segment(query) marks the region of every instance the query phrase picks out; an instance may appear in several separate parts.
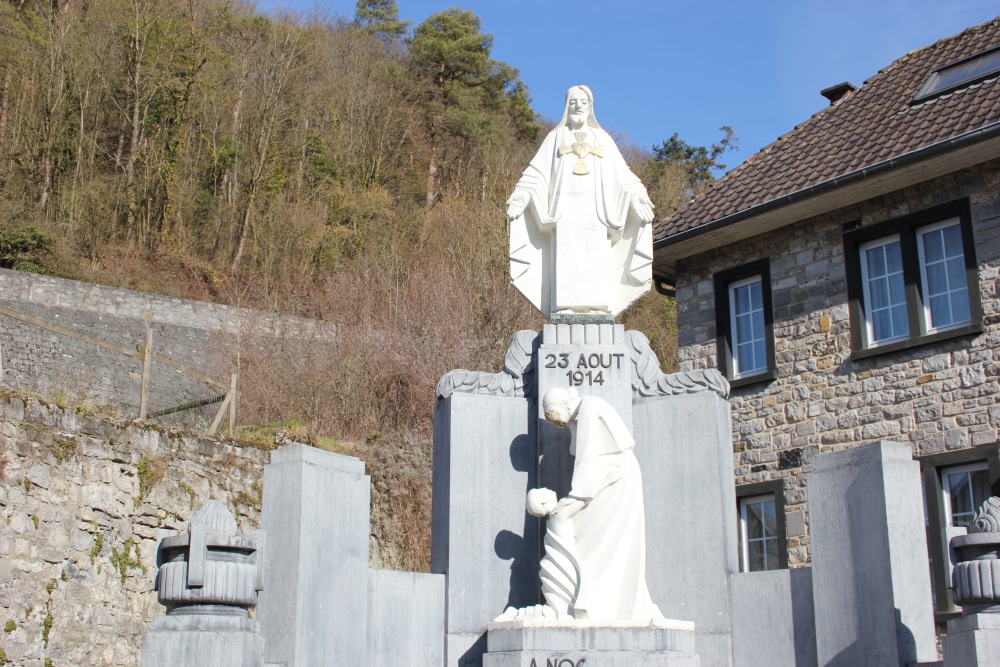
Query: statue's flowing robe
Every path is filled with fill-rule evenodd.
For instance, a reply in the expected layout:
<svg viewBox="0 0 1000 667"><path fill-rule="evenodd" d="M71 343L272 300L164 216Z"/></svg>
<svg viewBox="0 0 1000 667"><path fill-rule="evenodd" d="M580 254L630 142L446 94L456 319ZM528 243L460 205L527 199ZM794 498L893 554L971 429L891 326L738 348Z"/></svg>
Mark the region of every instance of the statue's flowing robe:
<svg viewBox="0 0 1000 667"><path fill-rule="evenodd" d="M642 481L638 462L633 452L634 441L622 419L610 404L597 397L583 397L575 420L570 422L575 459L570 496L584 501L585 505L573 518L573 550L579 571L579 580L572 613L576 619L645 621L663 618L650 597L645 578L645 535Z"/></svg>
<svg viewBox="0 0 1000 667"><path fill-rule="evenodd" d="M511 277L521 292L535 290L538 294L525 294L545 313L563 311L616 313L647 289L651 281L652 247L650 225L642 223L630 207L632 197L646 197L645 188L628 167L611 137L600 127L585 126L586 142L604 154L581 156L559 151L578 142L574 132L563 124L549 133L515 188L529 194L531 200L523 215L511 222ZM583 175L572 173L581 159L589 173Z"/></svg>

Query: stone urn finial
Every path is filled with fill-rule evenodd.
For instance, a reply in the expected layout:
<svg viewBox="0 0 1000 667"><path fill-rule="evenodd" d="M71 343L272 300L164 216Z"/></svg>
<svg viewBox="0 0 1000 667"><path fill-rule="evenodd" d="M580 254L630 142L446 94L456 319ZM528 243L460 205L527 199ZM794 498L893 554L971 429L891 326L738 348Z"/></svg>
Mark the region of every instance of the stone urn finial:
<svg viewBox="0 0 1000 667"><path fill-rule="evenodd" d="M221 502L210 500L191 517L187 534L177 534L163 538L159 543L157 555L158 571L156 581L159 602L167 607L167 614L243 614L257 603L257 593L261 589L262 535L238 536L236 519Z"/></svg>
<svg viewBox="0 0 1000 667"><path fill-rule="evenodd" d="M986 607L1000 606L1000 498L994 496L987 499L979 508L969 529L968 534L952 538L951 545L956 554L957 560L953 570L953 585L955 602L963 606L975 606L973 611L981 611Z"/></svg>

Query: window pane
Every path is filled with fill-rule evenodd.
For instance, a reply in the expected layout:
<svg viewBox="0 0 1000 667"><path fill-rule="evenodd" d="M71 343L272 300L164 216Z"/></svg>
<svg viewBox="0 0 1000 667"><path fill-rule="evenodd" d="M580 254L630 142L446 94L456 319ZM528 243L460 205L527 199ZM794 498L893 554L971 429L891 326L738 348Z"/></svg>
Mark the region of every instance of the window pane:
<svg viewBox="0 0 1000 667"><path fill-rule="evenodd" d="M766 350L764 338L762 338L755 341L753 345L754 363L754 370L765 368Z"/></svg>
<svg viewBox="0 0 1000 667"><path fill-rule="evenodd" d="M964 256L964 250L962 244L960 225L953 225L942 230L946 256L951 257L957 257Z"/></svg>
<svg viewBox="0 0 1000 667"><path fill-rule="evenodd" d="M941 262L926 265L927 284L927 292L932 295L940 294L948 292L948 277L946 271L945 264Z"/></svg>
<svg viewBox="0 0 1000 667"><path fill-rule="evenodd" d="M735 375L739 376L766 368L766 357L758 352L765 337L765 329L762 294L762 282L758 277L751 282L731 287L730 292L732 303L732 328L731 332Z"/></svg>
<svg viewBox="0 0 1000 667"><path fill-rule="evenodd" d="M764 526L765 536L772 536L776 535L775 509L775 503L772 501L765 501L759 504L761 517Z"/></svg>
<svg viewBox="0 0 1000 667"><path fill-rule="evenodd" d="M761 541L751 541L748 546L748 571L761 571L765 569L765 563L764 546Z"/></svg>
<svg viewBox="0 0 1000 667"><path fill-rule="evenodd" d="M971 314L967 290L963 290L952 294L952 311L953 323L971 322Z"/></svg>
<svg viewBox="0 0 1000 667"><path fill-rule="evenodd" d="M766 569L771 570L778 569L779 565L778 548L778 540L775 538L765 540Z"/></svg>
<svg viewBox="0 0 1000 667"><path fill-rule="evenodd" d="M883 276L886 274L884 255L884 245L876 248L870 249L867 253L868 267L868 271L870 278L875 278Z"/></svg>
<svg viewBox="0 0 1000 667"><path fill-rule="evenodd" d="M962 324L971 320L968 291L966 282L964 253L960 226L956 224L943 228L919 233L923 257L922 276L924 292L927 299L928 317L928 330Z"/></svg>
<svg viewBox="0 0 1000 667"><path fill-rule="evenodd" d="M951 507L953 516L958 515L965 515L974 511L970 480L970 474L967 472L947 474L950 488Z"/></svg>
<svg viewBox="0 0 1000 667"><path fill-rule="evenodd" d="M924 251L925 261L929 263L941 261L944 257L944 249L941 231L937 230L923 234L924 244Z"/></svg>
<svg viewBox="0 0 1000 667"><path fill-rule="evenodd" d="M890 300L893 305L905 305L905 285L903 275L900 271L889 275L888 279L889 283L889 296Z"/></svg>
<svg viewBox="0 0 1000 667"><path fill-rule="evenodd" d="M973 512L977 511L982 504L991 496L988 470L977 470L970 474L971 479L970 484L972 494Z"/></svg>
<svg viewBox="0 0 1000 667"><path fill-rule="evenodd" d="M889 311L885 309L873 312L873 326L874 338L876 341L888 339L893 337L891 316Z"/></svg>
<svg viewBox="0 0 1000 667"><path fill-rule="evenodd" d="M902 265L901 248L899 240L867 248L864 252L867 270L865 286L866 313L870 321L872 342L877 342L905 337L909 331L907 312L905 284Z"/></svg>
<svg viewBox="0 0 1000 667"><path fill-rule="evenodd" d="M882 279L870 282L871 291L872 309L877 310L884 309L890 305L888 281Z"/></svg>
<svg viewBox="0 0 1000 667"><path fill-rule="evenodd" d="M746 523L748 534L748 538L753 539L763 537L763 523L760 512L761 504L756 503L746 505Z"/></svg>
<svg viewBox="0 0 1000 667"><path fill-rule="evenodd" d="M940 296L932 296L929 301L931 316L931 323L933 327L938 327L950 325L953 321L949 298L945 295Z"/></svg>
<svg viewBox="0 0 1000 667"><path fill-rule="evenodd" d="M753 351L753 342L738 345L737 351L736 366L736 372L740 374L755 370L757 366Z"/></svg>
<svg viewBox="0 0 1000 667"><path fill-rule="evenodd" d="M737 314L747 313L751 309L750 292L747 286L741 286L734 290L736 298L736 310Z"/></svg>
<svg viewBox="0 0 1000 667"><path fill-rule="evenodd" d="M752 314L746 313L737 316L736 323L737 327L736 334L738 344L751 341L752 337L753 329Z"/></svg>
<svg viewBox="0 0 1000 667"><path fill-rule="evenodd" d="M901 253L901 247L899 243L894 243L885 246L886 254L886 266L888 274L899 273L903 272Z"/></svg>
<svg viewBox="0 0 1000 667"><path fill-rule="evenodd" d="M952 258L946 262L948 283L951 289L954 289L966 286L966 269L963 258Z"/></svg>

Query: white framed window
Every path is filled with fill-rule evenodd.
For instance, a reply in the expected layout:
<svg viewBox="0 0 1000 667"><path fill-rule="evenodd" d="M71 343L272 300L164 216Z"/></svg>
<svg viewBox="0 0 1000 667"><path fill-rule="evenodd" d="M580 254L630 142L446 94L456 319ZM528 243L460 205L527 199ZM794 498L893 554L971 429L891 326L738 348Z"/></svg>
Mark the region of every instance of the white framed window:
<svg viewBox="0 0 1000 667"><path fill-rule="evenodd" d="M917 231L919 260L924 299L924 320L928 334L969 324L972 320L966 276L962 236L959 220L955 219L921 228Z"/></svg>
<svg viewBox="0 0 1000 667"><path fill-rule="evenodd" d="M909 328L901 245L898 234L864 244L860 248L861 258L862 284L864 292L865 316L869 347L905 339L909 336Z"/></svg>
<svg viewBox="0 0 1000 667"><path fill-rule="evenodd" d="M776 501L773 494L739 498L741 550L741 571L748 572L780 569L778 522Z"/></svg>
<svg viewBox="0 0 1000 667"><path fill-rule="evenodd" d="M857 359L982 331L983 317L975 242L969 201L963 199L875 225L854 227L844 232L845 264L851 321L852 358Z"/></svg>
<svg viewBox="0 0 1000 667"><path fill-rule="evenodd" d="M983 461L964 465L940 468L942 495L945 517L949 528L966 528L971 524L977 510L990 495L990 482L987 462Z"/></svg>
<svg viewBox="0 0 1000 667"><path fill-rule="evenodd" d="M736 379L761 372L767 368L766 335L763 298L762 279L760 274L729 284L729 294L732 356L733 360L733 375Z"/></svg>
<svg viewBox="0 0 1000 667"><path fill-rule="evenodd" d="M774 323L769 259L766 258L715 273L713 277L716 313L716 343L718 354L718 368L735 387L772 380L777 377L774 336Z"/></svg>
<svg viewBox="0 0 1000 667"><path fill-rule="evenodd" d="M925 514L927 521L927 541L932 573L932 587L936 612L949 615L960 609L954 602L952 588L953 553L949 545L953 538L965 534L978 509L991 494L992 477L990 470L995 474L998 468L996 442L988 445L920 457L924 490Z"/></svg>

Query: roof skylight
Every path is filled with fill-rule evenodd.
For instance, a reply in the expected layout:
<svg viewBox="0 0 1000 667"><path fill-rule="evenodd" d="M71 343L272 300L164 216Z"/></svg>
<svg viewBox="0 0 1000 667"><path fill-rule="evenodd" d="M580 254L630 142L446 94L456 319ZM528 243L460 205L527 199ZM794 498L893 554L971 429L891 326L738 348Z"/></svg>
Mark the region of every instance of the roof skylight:
<svg viewBox="0 0 1000 667"><path fill-rule="evenodd" d="M916 103L941 95L986 79L993 75L1000 75L1000 47L999 46L937 69L933 72L912 101Z"/></svg>

